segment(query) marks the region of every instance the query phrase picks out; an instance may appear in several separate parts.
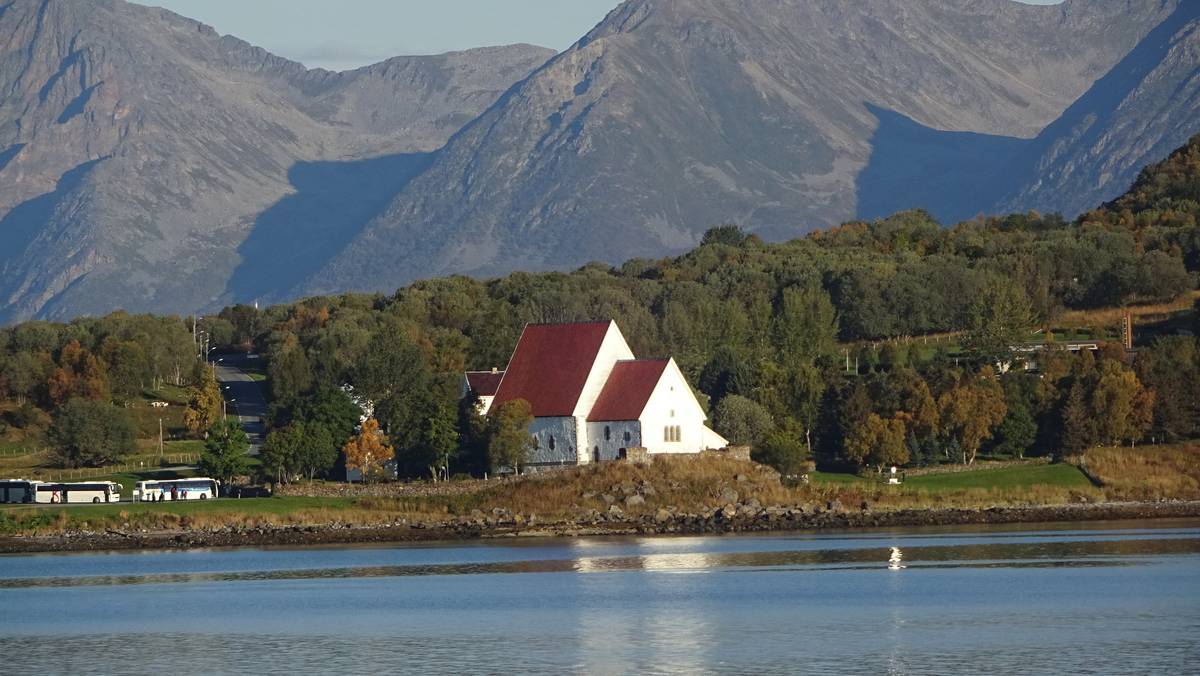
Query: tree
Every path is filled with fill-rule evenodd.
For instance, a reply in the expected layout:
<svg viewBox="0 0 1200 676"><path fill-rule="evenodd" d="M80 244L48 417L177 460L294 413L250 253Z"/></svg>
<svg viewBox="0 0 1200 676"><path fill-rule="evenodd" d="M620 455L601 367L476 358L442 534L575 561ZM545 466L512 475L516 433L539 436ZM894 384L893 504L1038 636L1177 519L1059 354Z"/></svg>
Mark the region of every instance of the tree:
<svg viewBox="0 0 1200 676"><path fill-rule="evenodd" d="M989 439L997 426L1003 421L1007 411L1003 389L997 381L991 368L985 366L977 375L964 377L956 387L942 395L939 399L941 425L944 431L955 437L961 449L963 464L973 464L981 444Z"/></svg>
<svg viewBox="0 0 1200 676"><path fill-rule="evenodd" d="M457 418L457 410L443 399L435 398L428 401L428 412L421 425L419 441L414 454L423 459L432 479L436 482L440 477L448 479L450 465L459 449L459 434L456 426Z"/></svg>
<svg viewBox="0 0 1200 676"><path fill-rule="evenodd" d="M704 234L701 241L700 246L705 246L715 244L737 247L741 246L747 241L747 236L739 226L734 224L719 225L708 229Z"/></svg>
<svg viewBox="0 0 1200 676"><path fill-rule="evenodd" d="M494 472L508 467L518 474L526 461L529 453L534 448L529 432L529 427L533 421L530 403L522 399L505 402L489 411L487 430L489 462Z"/></svg>
<svg viewBox="0 0 1200 676"><path fill-rule="evenodd" d="M357 470L361 472L363 482L371 481L382 474L386 463L394 458L394 450L389 444L388 438L380 431L378 422L372 418L362 423L359 433L353 437L341 448L345 455L347 470Z"/></svg>
<svg viewBox="0 0 1200 676"><path fill-rule="evenodd" d="M1062 411L1062 430L1061 445L1062 449L1069 454L1079 453L1095 445L1097 437L1096 423L1088 406L1083 386L1079 381L1072 385Z"/></svg>
<svg viewBox="0 0 1200 676"><path fill-rule="evenodd" d="M362 411L349 395L340 389L325 387L319 389L311 396L305 397L296 404L292 413L292 418L312 426L319 426L329 433L334 443L335 448L339 448L354 434L362 416Z"/></svg>
<svg viewBox="0 0 1200 676"><path fill-rule="evenodd" d="M827 292L818 285L785 288L773 324L773 336L781 364L793 366L804 363L810 363L818 357L835 353L837 348L838 322L836 311Z"/></svg>
<svg viewBox="0 0 1200 676"><path fill-rule="evenodd" d="M335 441L330 429L318 423L312 422L302 422L295 425L299 428L300 436L295 455L296 468L311 481L318 475L326 475L336 464L340 447Z"/></svg>
<svg viewBox="0 0 1200 676"><path fill-rule="evenodd" d="M749 395L753 387L753 376L750 368L737 352L728 346L720 346L701 371L698 382L700 390L709 396L714 405L719 404L720 400L729 394Z"/></svg>
<svg viewBox="0 0 1200 676"><path fill-rule="evenodd" d="M273 476L276 483L287 483L296 473L299 462L300 449L304 441L304 431L303 426L294 424L274 429L264 439L260 454L264 472L268 476Z"/></svg>
<svg viewBox="0 0 1200 676"><path fill-rule="evenodd" d="M1149 429L1153 419L1154 392L1144 389L1135 374L1118 361L1104 360L1099 364L1099 378L1092 394L1092 406L1098 434L1101 440L1116 445L1123 440L1136 441Z"/></svg>
<svg viewBox="0 0 1200 676"><path fill-rule="evenodd" d="M1038 429L1036 422L1026 405L1022 402L1008 404L1008 413L997 430L994 451L1000 454L1020 458L1024 458L1027 451L1034 443L1037 437Z"/></svg>
<svg viewBox="0 0 1200 676"><path fill-rule="evenodd" d="M855 428L845 442L846 456L860 465L873 465L881 472L885 466L893 466L906 464L910 458L906 440L906 430L903 420L899 418L884 419L873 413L867 417L865 423Z"/></svg>
<svg viewBox="0 0 1200 676"><path fill-rule="evenodd" d="M111 387L114 398L124 403L129 403L138 397L152 378L152 373L146 353L139 343L132 341L119 341L110 338L106 340L102 348L102 355L109 365L109 371Z"/></svg>
<svg viewBox="0 0 1200 676"><path fill-rule="evenodd" d="M734 445L742 445L757 446L774 429L774 423L769 412L755 401L739 395L731 395L722 399L716 408L713 418L715 428Z"/></svg>
<svg viewBox="0 0 1200 676"><path fill-rule="evenodd" d="M57 410L46 437L54 449L56 458L63 467L97 466L119 461L123 456L133 451L135 437L134 426L127 412L108 403L80 398L76 398L68 401Z"/></svg>
<svg viewBox="0 0 1200 676"><path fill-rule="evenodd" d="M200 457L199 469L202 474L219 479L228 486L235 476L247 474L249 470L249 459L247 455L249 448L249 439L238 421L229 419L214 424L207 432L204 450Z"/></svg>
<svg viewBox="0 0 1200 676"><path fill-rule="evenodd" d="M16 398L18 404L25 404L27 399L33 396L38 384L42 379L42 363L31 353L22 351L0 361L0 377L5 380L10 396Z"/></svg>
<svg viewBox="0 0 1200 676"><path fill-rule="evenodd" d="M272 393L275 399L281 401L293 400L309 390L313 384L312 370L306 355L296 336L288 334L280 345L270 354L268 373Z"/></svg>
<svg viewBox="0 0 1200 676"><path fill-rule="evenodd" d="M1193 438L1200 435L1200 341L1194 336L1168 336L1157 338L1151 346L1138 352L1136 366L1138 378L1145 387L1155 392L1154 429L1155 435L1170 441Z"/></svg>
<svg viewBox="0 0 1200 676"><path fill-rule="evenodd" d="M752 460L772 466L785 476L794 476L803 473L807 468L807 461L810 455L806 439L795 421L785 420L764 437L762 441L752 449Z"/></svg>
<svg viewBox="0 0 1200 676"><path fill-rule="evenodd" d="M1026 340L1037 320L1025 291L1014 282L998 280L985 287L973 300L968 311L969 326L964 346L980 360L992 363L1010 360L1012 347Z"/></svg>
<svg viewBox="0 0 1200 676"><path fill-rule="evenodd" d="M186 426L193 434L198 435L202 433L207 434L222 415L223 407L223 398L215 378L210 369L203 369L200 382L189 390L189 399L184 415L184 421Z"/></svg>

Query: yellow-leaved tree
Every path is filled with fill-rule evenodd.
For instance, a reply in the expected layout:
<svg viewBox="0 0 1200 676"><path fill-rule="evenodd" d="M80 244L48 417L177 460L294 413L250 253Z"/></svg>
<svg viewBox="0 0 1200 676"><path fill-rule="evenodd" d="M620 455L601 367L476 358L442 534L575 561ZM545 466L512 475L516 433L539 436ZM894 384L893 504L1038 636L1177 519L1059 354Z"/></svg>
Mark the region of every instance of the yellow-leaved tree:
<svg viewBox="0 0 1200 676"><path fill-rule="evenodd" d="M207 437L207 431L220 419L222 412L222 396L214 375L210 368L203 368L200 383L190 389L188 404L184 414L184 422L190 432L197 435L202 433Z"/></svg>
<svg viewBox="0 0 1200 676"><path fill-rule="evenodd" d="M357 470L361 472L364 483L382 474L385 463L393 458L394 450L389 444L387 436L382 433L376 420L372 418L362 423L359 433L353 437L343 446L342 450L346 457L346 470Z"/></svg>

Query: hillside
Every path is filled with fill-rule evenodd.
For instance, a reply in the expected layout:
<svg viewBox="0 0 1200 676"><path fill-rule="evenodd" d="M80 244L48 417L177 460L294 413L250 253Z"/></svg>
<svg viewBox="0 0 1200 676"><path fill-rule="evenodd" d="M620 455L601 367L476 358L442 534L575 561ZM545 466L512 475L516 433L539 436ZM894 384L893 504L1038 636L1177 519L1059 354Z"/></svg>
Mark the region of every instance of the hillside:
<svg viewBox="0 0 1200 676"><path fill-rule="evenodd" d="M0 322L34 316L67 317L119 307L145 311L185 311L222 303L231 284L247 296L258 295L285 283L270 271L302 275L316 247L334 247L350 228L385 203L422 158L495 101L502 91L547 59L553 51L527 46L495 48L431 57L403 57L347 73L311 70L167 11L113 0L16 0L0 6L0 170Z"/></svg>
<svg viewBox="0 0 1200 676"><path fill-rule="evenodd" d="M713 224L734 221L769 239L781 239L856 217L878 217L913 206L926 207L946 223L972 215L992 204L993 161L1011 156L1051 123L1174 11L1176 3L1073 0L1058 8L1023 5L1007 0L825 3L803 0L769 3L635 0L624 4L573 48L555 58L454 139L360 236L304 289L315 294L345 289L388 289L418 277L456 272L494 274L516 269L545 269L686 250ZM1114 195L1079 194L1093 204Z"/></svg>
<svg viewBox="0 0 1200 676"><path fill-rule="evenodd" d="M771 242L856 219L871 220L919 207L944 226L982 213L1077 213L1118 196L1143 165L1160 159L1200 128L1196 93L1200 4L1175 0L1070 0L1052 7L1001 0L878 0L850 3L799 0L731 4L714 0L628 0L563 54L521 44L427 57L400 57L343 74L309 69L169 12L113 0L13 0L0 9L0 270L0 323L110 312L210 312L229 304L282 302L312 294L391 290L417 279L460 273L486 276L678 254L695 246L709 226L732 221Z"/></svg>

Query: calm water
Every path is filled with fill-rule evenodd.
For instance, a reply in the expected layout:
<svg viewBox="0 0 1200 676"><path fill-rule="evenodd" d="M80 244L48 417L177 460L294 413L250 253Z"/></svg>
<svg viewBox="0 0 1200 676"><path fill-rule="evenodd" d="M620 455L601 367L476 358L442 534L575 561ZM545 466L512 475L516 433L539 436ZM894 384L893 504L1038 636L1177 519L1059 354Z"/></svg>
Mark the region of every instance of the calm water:
<svg viewBox="0 0 1200 676"><path fill-rule="evenodd" d="M1200 673L1200 520L1023 528L914 529L815 535L657 539L591 539L434 546L230 550L0 557L0 649L4 673L288 673L338 670L353 673L898 673Z"/></svg>

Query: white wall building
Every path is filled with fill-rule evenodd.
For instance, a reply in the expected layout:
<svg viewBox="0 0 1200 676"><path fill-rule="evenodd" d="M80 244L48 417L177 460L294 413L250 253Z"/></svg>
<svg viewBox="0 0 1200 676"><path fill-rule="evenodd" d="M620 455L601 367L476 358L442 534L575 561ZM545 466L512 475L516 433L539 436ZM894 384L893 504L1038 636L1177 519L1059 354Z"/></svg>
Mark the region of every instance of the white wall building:
<svg viewBox="0 0 1200 676"><path fill-rule="evenodd" d="M506 370L502 373L488 408L519 399L529 401L535 419L530 429L536 446L528 465L533 468L579 464L616 459L628 448L643 447L653 454L692 453L725 447L729 443L706 426L706 417L674 359L636 360L615 322L527 325ZM483 401L489 380L468 373L466 383Z"/></svg>

